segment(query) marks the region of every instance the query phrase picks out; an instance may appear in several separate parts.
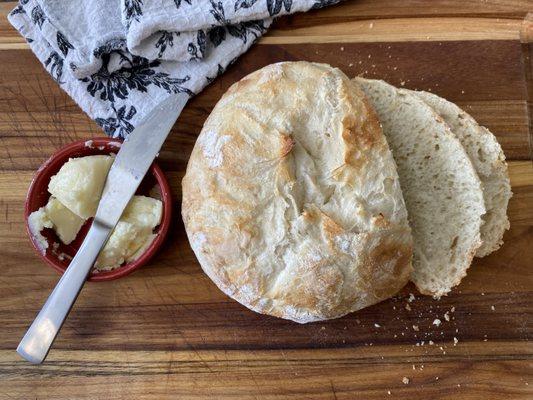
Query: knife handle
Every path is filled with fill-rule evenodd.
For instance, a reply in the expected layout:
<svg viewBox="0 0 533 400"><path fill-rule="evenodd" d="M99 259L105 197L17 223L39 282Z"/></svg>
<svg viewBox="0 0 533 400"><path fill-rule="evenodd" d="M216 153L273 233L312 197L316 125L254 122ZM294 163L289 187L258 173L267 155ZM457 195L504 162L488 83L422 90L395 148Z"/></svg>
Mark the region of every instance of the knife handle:
<svg viewBox="0 0 533 400"><path fill-rule="evenodd" d="M94 220L80 248L44 305L22 339L17 348L17 353L31 363L39 364L43 362L51 348L52 344L78 295L100 251L107 241L112 229L96 220Z"/></svg>

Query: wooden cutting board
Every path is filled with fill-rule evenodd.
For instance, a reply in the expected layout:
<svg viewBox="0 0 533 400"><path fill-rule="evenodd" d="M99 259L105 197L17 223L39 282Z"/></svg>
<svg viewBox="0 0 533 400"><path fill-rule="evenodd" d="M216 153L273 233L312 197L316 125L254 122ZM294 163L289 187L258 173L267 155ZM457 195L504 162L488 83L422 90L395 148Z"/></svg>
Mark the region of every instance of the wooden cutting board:
<svg viewBox="0 0 533 400"><path fill-rule="evenodd" d="M533 2L529 1L434 0L426 1L360 0L314 12L281 18L270 32L219 79L188 105L165 145L159 160L173 186L175 202L172 232L162 250L149 266L126 278L112 282L87 284L44 365L34 366L18 358L14 348L58 279L58 275L42 263L31 247L23 223L23 201L33 173L50 154L73 140L103 135L99 129L51 79L4 17L16 3L0 3L0 323L0 399L175 399L373 399L396 398L423 399L533 399L532 293L533 289L533 170L531 159L531 101L533 93L531 50ZM330 63L352 76L380 77L403 87L430 90L458 103L496 134L508 158L514 195L510 204L511 229L505 236L505 245L492 256L475 261L466 280L448 296L439 301L420 296L410 284L398 297L334 321L303 325L256 314L224 296L202 272L188 244L180 216L180 184L189 154L206 116L229 85L257 68L280 60L306 60ZM438 327L432 323L437 318L443 322ZM409 303L410 292L416 299Z"/></svg>

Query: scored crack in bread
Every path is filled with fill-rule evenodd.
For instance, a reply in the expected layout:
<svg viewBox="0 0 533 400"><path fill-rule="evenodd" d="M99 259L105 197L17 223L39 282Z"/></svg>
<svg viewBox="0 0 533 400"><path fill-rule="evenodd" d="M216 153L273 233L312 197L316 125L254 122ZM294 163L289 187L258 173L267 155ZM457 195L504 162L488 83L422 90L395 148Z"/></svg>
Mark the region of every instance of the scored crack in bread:
<svg viewBox="0 0 533 400"><path fill-rule="evenodd" d="M505 230L509 229L510 224L507 215L508 202L512 195L505 156L495 136L487 129L481 126L468 114L456 105L434 94L420 91L413 92L437 112L450 127L452 131L460 141L473 164L482 184L486 212L482 218L484 222L481 227L481 245L476 252L476 257L483 257L498 249L503 243L503 237Z"/></svg>
<svg viewBox="0 0 533 400"><path fill-rule="evenodd" d="M403 194L406 204L414 240L414 247L412 280L422 293L439 297L447 293L465 276L474 255L481 243L480 238L481 217L485 212L481 184L472 164L461 144L444 121L419 97L404 89L398 89L382 81L355 78L375 108L397 165Z"/></svg>
<svg viewBox="0 0 533 400"><path fill-rule="evenodd" d="M205 123L192 152L183 181L182 215L190 243L203 269L222 291L254 311L304 323L338 317L381 301L397 293L407 282L411 273L412 239L394 161L375 115L361 91L340 70L321 64L296 62L273 64L251 74L231 86L217 104Z"/></svg>

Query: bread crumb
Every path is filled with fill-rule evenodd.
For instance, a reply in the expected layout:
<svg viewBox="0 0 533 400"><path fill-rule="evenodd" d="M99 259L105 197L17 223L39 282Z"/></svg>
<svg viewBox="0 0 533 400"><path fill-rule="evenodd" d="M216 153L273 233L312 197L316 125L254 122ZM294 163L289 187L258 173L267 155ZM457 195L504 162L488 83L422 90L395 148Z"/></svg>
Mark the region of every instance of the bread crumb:
<svg viewBox="0 0 533 400"><path fill-rule="evenodd" d="M416 325L414 325L412 326L413 330L418 332L419 331L419 327Z"/></svg>
<svg viewBox="0 0 533 400"><path fill-rule="evenodd" d="M434 342L431 340L429 340L429 345L434 345Z"/></svg>
<svg viewBox="0 0 533 400"><path fill-rule="evenodd" d="M391 395L391 391L389 389L387 392L388 395Z"/></svg>
<svg viewBox="0 0 533 400"><path fill-rule="evenodd" d="M403 377L402 380L402 382L406 385L410 383L410 379L407 377Z"/></svg>
<svg viewBox="0 0 533 400"><path fill-rule="evenodd" d="M450 317L447 311L446 313L445 311L444 318L446 321L450 321Z"/></svg>
<svg viewBox="0 0 533 400"><path fill-rule="evenodd" d="M483 292L481 292L481 296L484 296L486 294ZM463 93L465 92L463 91L462 91Z"/></svg>
<svg viewBox="0 0 533 400"><path fill-rule="evenodd" d="M342 51L344 51L344 46L341 46L340 49Z"/></svg>
<svg viewBox="0 0 533 400"><path fill-rule="evenodd" d="M407 304L406 303L405 308L407 311L411 311L411 308L409 304Z"/></svg>
<svg viewBox="0 0 533 400"><path fill-rule="evenodd" d="M410 303L416 299L414 295L411 293L410 292L409 297L407 301Z"/></svg>
<svg viewBox="0 0 533 400"><path fill-rule="evenodd" d="M404 86L406 82L405 81L401 81L400 84L402 86Z"/></svg>
<svg viewBox="0 0 533 400"><path fill-rule="evenodd" d="M374 323L374 325L376 328L380 328L382 326L378 325L380 324Z"/></svg>
<svg viewBox="0 0 533 400"><path fill-rule="evenodd" d="M349 63L348 67L349 65L349 67L353 67L354 64L353 63Z"/></svg>
<svg viewBox="0 0 533 400"><path fill-rule="evenodd" d="M435 380L439 380L439 377L437 376L436 375Z"/></svg>
<svg viewBox="0 0 533 400"><path fill-rule="evenodd" d="M434 325L438 326L436 327L440 326L441 322L441 320L437 318L437 320L436 318L433 322L433 326Z"/></svg>
<svg viewBox="0 0 533 400"><path fill-rule="evenodd" d="M491 307L492 312L493 311L495 311L495 307L493 304Z"/></svg>
<svg viewBox="0 0 533 400"><path fill-rule="evenodd" d="M368 58L370 59L371 58L371 54L368 54Z"/></svg>
<svg viewBox="0 0 533 400"><path fill-rule="evenodd" d="M453 338L454 346L456 346L458 342L458 339L455 337Z"/></svg>
<svg viewBox="0 0 533 400"><path fill-rule="evenodd" d="M372 21L369 25L369 28L372 29L374 25L374 24Z"/></svg>
<svg viewBox="0 0 533 400"><path fill-rule="evenodd" d="M466 92L463 90L461 90L461 93L463 94ZM484 293L480 294L483 295L484 295Z"/></svg>
<svg viewBox="0 0 533 400"><path fill-rule="evenodd" d="M455 312L455 308L456 307L452 306L450 311L453 313Z"/></svg>
<svg viewBox="0 0 533 400"><path fill-rule="evenodd" d="M413 371L414 370L416 369L416 368L414 364L412 366Z"/></svg>

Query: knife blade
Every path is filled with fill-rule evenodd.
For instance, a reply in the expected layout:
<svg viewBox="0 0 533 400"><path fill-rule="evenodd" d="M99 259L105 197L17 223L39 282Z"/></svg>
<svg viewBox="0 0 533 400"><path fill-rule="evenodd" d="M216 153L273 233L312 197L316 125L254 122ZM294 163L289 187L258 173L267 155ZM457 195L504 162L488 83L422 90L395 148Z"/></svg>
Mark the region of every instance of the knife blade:
<svg viewBox="0 0 533 400"><path fill-rule="evenodd" d="M130 200L144 177L188 99L187 95L172 95L163 100L129 135L122 144L108 174L94 220L80 248L56 286L17 347L17 353L30 362L39 364L44 361L58 333L78 295L93 265Z"/></svg>

